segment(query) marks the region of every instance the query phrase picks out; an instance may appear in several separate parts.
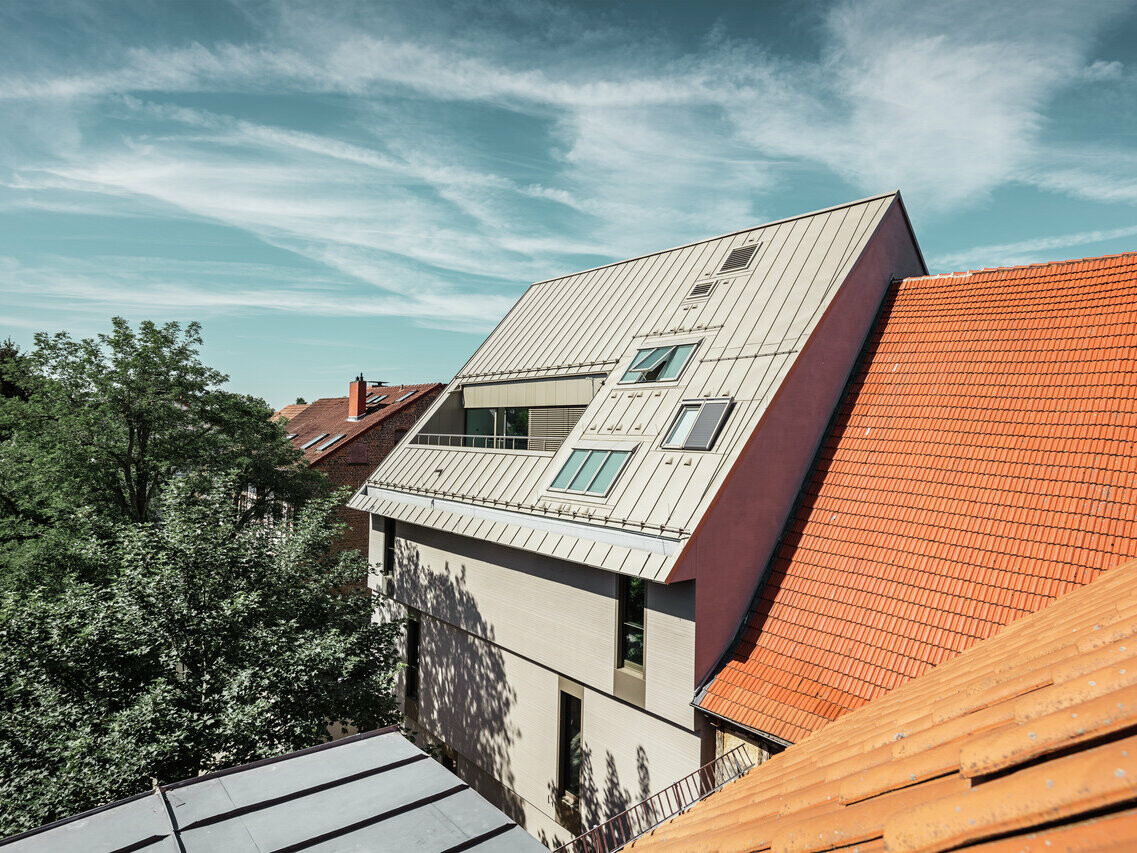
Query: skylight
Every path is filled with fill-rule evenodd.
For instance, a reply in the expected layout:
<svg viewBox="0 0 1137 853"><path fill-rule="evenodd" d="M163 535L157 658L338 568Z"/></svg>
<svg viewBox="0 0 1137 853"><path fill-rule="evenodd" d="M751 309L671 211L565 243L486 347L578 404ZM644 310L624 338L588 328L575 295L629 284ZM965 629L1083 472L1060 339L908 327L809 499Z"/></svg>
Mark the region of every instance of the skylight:
<svg viewBox="0 0 1137 853"><path fill-rule="evenodd" d="M639 350L629 367L621 379L620 383L636 383L674 380L680 375L697 344L689 344L660 346Z"/></svg>
<svg viewBox="0 0 1137 853"><path fill-rule="evenodd" d="M373 394L367 398L366 403L369 404L373 404L378 403L386 399L390 395L384 394L380 395L376 394Z"/></svg>
<svg viewBox="0 0 1137 853"><path fill-rule="evenodd" d="M682 404L661 445L665 448L693 450L709 450L713 445L731 404L730 398L688 402Z"/></svg>
<svg viewBox="0 0 1137 853"><path fill-rule="evenodd" d="M303 445L302 444L301 449L307 449L318 442L325 438L330 434L324 433L315 437Z"/></svg>
<svg viewBox="0 0 1137 853"><path fill-rule="evenodd" d="M417 389L407 392L398 398L393 402L401 402L407 399L415 394Z"/></svg>
<svg viewBox="0 0 1137 853"><path fill-rule="evenodd" d="M286 439L289 440L295 439L299 435L295 433L291 433L286 435Z"/></svg>
<svg viewBox="0 0 1137 853"><path fill-rule="evenodd" d="M325 442L316 448L317 451L324 451L330 447L345 436L345 434L338 434L329 440Z"/></svg>
<svg viewBox="0 0 1137 853"><path fill-rule="evenodd" d="M574 449L569 458L550 486L551 489L599 496L606 495L631 454L630 450Z"/></svg>

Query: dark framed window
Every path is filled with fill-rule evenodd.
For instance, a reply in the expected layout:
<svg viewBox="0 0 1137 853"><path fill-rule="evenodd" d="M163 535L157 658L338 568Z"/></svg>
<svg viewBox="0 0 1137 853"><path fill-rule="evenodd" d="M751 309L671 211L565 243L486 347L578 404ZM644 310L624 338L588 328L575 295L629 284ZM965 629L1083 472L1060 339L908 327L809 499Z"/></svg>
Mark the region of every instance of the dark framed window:
<svg viewBox="0 0 1137 853"><path fill-rule="evenodd" d="M420 623L419 618L411 617L406 621L406 666L404 675L405 679L405 698L414 699L418 698L419 682Z"/></svg>
<svg viewBox="0 0 1137 853"><path fill-rule="evenodd" d="M644 623L646 582L641 578L621 576L619 580L619 615L618 666L633 669L642 672L644 663L645 634Z"/></svg>
<svg viewBox="0 0 1137 853"><path fill-rule="evenodd" d="M730 410L732 401L728 398L715 399L688 401L682 403L661 444L661 447L690 450L710 450Z"/></svg>
<svg viewBox="0 0 1137 853"><path fill-rule="evenodd" d="M561 691L560 697L559 767L558 792L562 796L569 794L576 798L580 798L581 762L582 753L581 738L582 733L581 718L581 699L571 694Z"/></svg>
<svg viewBox="0 0 1137 853"><path fill-rule="evenodd" d="M639 350L620 380L620 384L633 383L673 381L679 377L698 343L651 347Z"/></svg>

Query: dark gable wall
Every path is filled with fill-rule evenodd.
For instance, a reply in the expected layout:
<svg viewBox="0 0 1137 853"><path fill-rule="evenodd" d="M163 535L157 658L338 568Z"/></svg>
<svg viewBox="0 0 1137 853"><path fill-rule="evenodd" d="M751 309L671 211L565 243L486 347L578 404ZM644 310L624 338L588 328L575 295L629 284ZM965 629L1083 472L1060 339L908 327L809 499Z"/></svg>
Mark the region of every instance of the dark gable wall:
<svg viewBox="0 0 1137 853"><path fill-rule="evenodd" d="M900 201L893 203L790 370L676 564L668 581L696 579L696 633L695 670L696 686L706 678L731 643L747 613L829 423L891 280L926 273L910 231Z"/></svg>

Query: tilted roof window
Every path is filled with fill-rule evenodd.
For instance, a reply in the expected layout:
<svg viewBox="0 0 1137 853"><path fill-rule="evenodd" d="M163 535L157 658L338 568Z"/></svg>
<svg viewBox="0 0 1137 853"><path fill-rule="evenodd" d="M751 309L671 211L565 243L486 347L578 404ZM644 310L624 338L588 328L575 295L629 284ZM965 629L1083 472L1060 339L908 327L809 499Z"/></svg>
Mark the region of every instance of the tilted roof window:
<svg viewBox="0 0 1137 853"><path fill-rule="evenodd" d="M323 439L327 438L328 434L327 432L322 434L318 435L306 443L301 446L301 449L307 449Z"/></svg>
<svg viewBox="0 0 1137 853"><path fill-rule="evenodd" d="M674 380L681 374L697 344L689 343L688 344L659 346L639 350L621 379L620 383L636 383Z"/></svg>
<svg viewBox="0 0 1137 853"><path fill-rule="evenodd" d="M631 454L631 450L574 449L565 464L551 484L550 489L600 496L607 494Z"/></svg>
<svg viewBox="0 0 1137 853"><path fill-rule="evenodd" d="M381 402L386 399L390 395L384 394L380 395L376 394L373 394L367 398L366 403L369 404L375 404Z"/></svg>
<svg viewBox="0 0 1137 853"><path fill-rule="evenodd" d="M407 399L416 393L417 389L407 392L398 398L393 402L401 402Z"/></svg>
<svg viewBox="0 0 1137 853"><path fill-rule="evenodd" d="M714 399L710 400L683 402L666 434L661 446L667 448L693 450L708 450L712 447L731 406L731 399Z"/></svg>
<svg viewBox="0 0 1137 853"><path fill-rule="evenodd" d="M322 451L327 449L337 442L345 436L345 434L338 434L329 440L325 442L316 448L317 451Z"/></svg>

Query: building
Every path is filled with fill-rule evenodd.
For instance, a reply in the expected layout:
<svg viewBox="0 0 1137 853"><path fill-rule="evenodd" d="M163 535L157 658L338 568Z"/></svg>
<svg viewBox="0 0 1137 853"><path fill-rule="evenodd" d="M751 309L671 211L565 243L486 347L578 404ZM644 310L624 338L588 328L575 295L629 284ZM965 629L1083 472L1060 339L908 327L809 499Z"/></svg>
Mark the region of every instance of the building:
<svg viewBox="0 0 1137 853"><path fill-rule="evenodd" d="M358 489L432 403L443 387L440 383L413 385L385 386L366 382L361 376L350 383L348 397L316 399L313 403L288 405L272 416L284 425L293 444L302 450L310 466L324 473L334 486ZM340 519L349 525L341 541L341 548L367 552L369 523L365 515L344 507L338 511Z"/></svg>
<svg viewBox="0 0 1137 853"><path fill-rule="evenodd" d="M630 849L638 853L768 850L777 853L847 850L932 851L964 849L998 853L1062 850L1137 850L1137 561L1108 571L1086 587L1068 593L1042 611L1025 616L996 635L821 729L632 844Z"/></svg>
<svg viewBox="0 0 1137 853"><path fill-rule="evenodd" d="M263 851L336 850L389 851L393 853L535 853L544 849L513 822L392 728L360 734L292 753L172 783L0 841L4 853L112 853L132 850L159 853L259 853Z"/></svg>
<svg viewBox="0 0 1137 853"><path fill-rule="evenodd" d="M716 731L691 698L731 647L891 282L927 272L898 194L887 194L533 285L349 504L371 514L371 558L380 588L409 616L404 702L411 723L443 748L461 776L545 842L561 841L686 775L715 755Z"/></svg>
<svg viewBox="0 0 1137 853"><path fill-rule="evenodd" d="M891 289L769 570L731 651L699 691L696 704L728 733L779 744L796 743L830 721L875 699L1137 554L1137 253L1117 256L906 279Z"/></svg>

